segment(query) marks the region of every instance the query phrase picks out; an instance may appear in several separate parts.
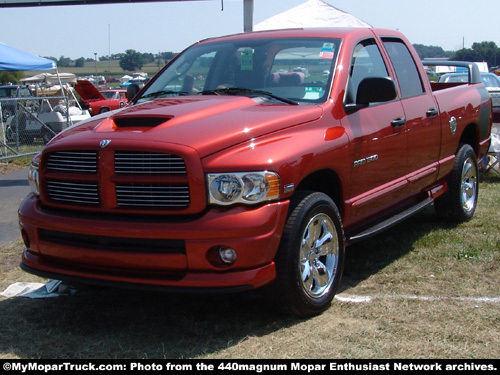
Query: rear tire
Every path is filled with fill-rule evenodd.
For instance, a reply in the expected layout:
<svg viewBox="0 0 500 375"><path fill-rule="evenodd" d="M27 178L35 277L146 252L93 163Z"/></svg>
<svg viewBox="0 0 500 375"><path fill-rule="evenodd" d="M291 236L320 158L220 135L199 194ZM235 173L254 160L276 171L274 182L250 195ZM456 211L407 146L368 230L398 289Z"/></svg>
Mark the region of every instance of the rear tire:
<svg viewBox="0 0 500 375"><path fill-rule="evenodd" d="M339 286L343 269L345 253L344 233L338 209L333 201L323 193L311 192L300 192L292 199L289 214L275 261L277 273L277 280L267 288L270 295L271 302L281 310L302 317L309 317L319 314L328 309Z"/></svg>
<svg viewBox="0 0 500 375"><path fill-rule="evenodd" d="M455 222L465 222L471 220L476 210L479 188L478 167L476 155L470 144L460 145L456 155L454 167L448 180L448 190L445 195L436 200L435 205L435 209L440 216Z"/></svg>

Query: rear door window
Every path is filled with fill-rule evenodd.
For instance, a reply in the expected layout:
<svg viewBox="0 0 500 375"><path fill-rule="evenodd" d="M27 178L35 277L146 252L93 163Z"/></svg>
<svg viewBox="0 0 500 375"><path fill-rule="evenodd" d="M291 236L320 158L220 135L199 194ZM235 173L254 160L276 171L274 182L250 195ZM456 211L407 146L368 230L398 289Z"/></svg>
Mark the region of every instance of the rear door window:
<svg viewBox="0 0 500 375"><path fill-rule="evenodd" d="M395 70L401 93L403 99L424 94L425 90L415 62L412 57L406 45L402 40L395 38L383 38L383 42L391 60L393 66Z"/></svg>

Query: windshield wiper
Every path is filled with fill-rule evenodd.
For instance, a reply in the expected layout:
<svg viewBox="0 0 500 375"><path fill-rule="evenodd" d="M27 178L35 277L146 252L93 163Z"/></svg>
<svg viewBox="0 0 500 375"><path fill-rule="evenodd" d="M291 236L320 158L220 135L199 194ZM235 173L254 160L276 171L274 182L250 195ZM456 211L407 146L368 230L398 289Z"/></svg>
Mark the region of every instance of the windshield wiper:
<svg viewBox="0 0 500 375"><path fill-rule="evenodd" d="M212 90L206 90L199 93L202 95L236 95L259 96L263 96L271 98L291 105L298 105L299 103L290 99L281 97L273 94L269 92L261 90L254 90L246 88L230 87L232 88L223 88Z"/></svg>
<svg viewBox="0 0 500 375"><path fill-rule="evenodd" d="M161 90L159 91L147 94L141 97L140 99L149 98L157 98L163 95L177 95L181 96L183 95L187 95L187 92L181 92L170 90Z"/></svg>

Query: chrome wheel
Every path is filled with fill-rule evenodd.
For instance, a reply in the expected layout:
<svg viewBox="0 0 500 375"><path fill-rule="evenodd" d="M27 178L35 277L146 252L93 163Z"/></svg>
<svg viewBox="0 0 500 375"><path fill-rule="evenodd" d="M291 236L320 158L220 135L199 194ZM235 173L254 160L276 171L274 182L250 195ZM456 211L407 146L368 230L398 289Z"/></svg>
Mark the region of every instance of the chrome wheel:
<svg viewBox="0 0 500 375"><path fill-rule="evenodd" d="M438 214L447 219L456 222L465 222L472 219L476 209L479 192L477 158L473 149L469 144L460 145L457 152L454 165L447 182L448 191L442 196L435 201L435 207Z"/></svg>
<svg viewBox="0 0 500 375"><path fill-rule="evenodd" d="M291 199L289 212L278 251L275 258L276 272L276 280L267 288L270 304L278 309L302 317L308 317L316 315L328 309L340 284L345 255L345 239L340 214L333 200L322 192L299 191Z"/></svg>
<svg viewBox="0 0 500 375"><path fill-rule="evenodd" d="M462 169L461 186L461 200L462 206L465 212L470 212L474 209L476 204L477 186L478 182L477 175L477 170L475 162L469 157L464 161Z"/></svg>
<svg viewBox="0 0 500 375"><path fill-rule="evenodd" d="M322 213L313 216L307 225L302 236L302 242L300 250L300 261L299 261L302 286L306 294L312 298L319 298L327 292L332 284L335 276L338 263L339 251L338 236L336 232L335 226L330 217Z"/></svg>

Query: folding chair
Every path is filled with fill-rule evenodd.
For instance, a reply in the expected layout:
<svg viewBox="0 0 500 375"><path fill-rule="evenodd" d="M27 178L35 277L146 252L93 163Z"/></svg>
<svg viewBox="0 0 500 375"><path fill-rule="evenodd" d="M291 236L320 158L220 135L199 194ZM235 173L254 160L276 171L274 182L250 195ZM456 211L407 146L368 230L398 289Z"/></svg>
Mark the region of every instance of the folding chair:
<svg viewBox="0 0 500 375"><path fill-rule="evenodd" d="M484 158L482 161L482 172L485 174L491 171L500 175L500 135L496 133L492 133L491 136L492 139L488 154Z"/></svg>

